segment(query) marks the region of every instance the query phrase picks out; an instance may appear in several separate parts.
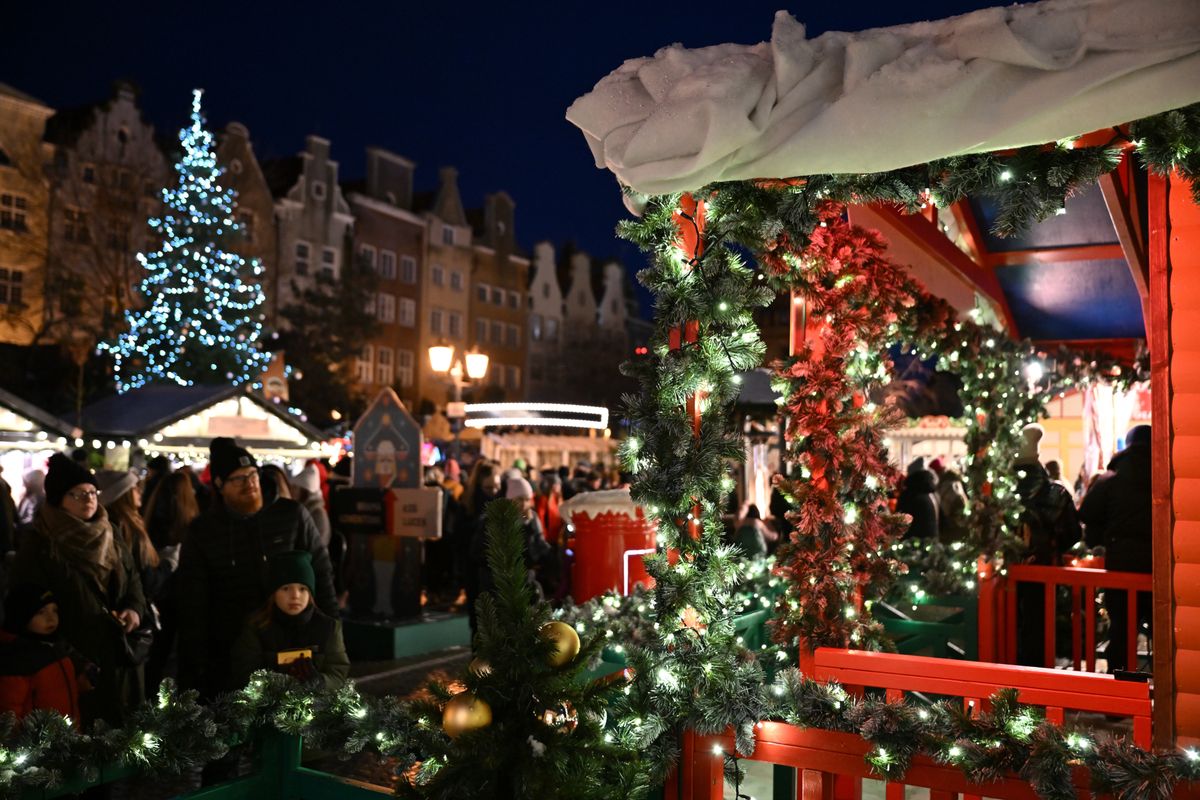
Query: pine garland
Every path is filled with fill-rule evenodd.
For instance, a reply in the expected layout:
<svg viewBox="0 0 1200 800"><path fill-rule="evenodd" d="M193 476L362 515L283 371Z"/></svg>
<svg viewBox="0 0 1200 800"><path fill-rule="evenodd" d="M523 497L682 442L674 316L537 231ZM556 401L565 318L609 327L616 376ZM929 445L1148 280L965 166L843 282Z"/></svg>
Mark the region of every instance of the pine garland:
<svg viewBox="0 0 1200 800"><path fill-rule="evenodd" d="M620 234L651 254L655 262L637 276L655 294L656 328L650 342L651 357L625 366L626 373L640 380L641 394L625 398L633 430L620 451L626 467L640 476L631 495L657 522L660 553L645 559L647 570L656 581L653 610L658 623L646 648L630 647L629 662L639 677L628 696L637 719L638 745L656 767L652 777L661 780L676 757L679 736L685 728L709 731L735 727L743 744L751 747L754 726L765 707L762 670L753 658L745 658L735 635L730 592L736 582L740 553L722 542L721 509L733 483L725 465L741 458L741 439L730 409L738 393L737 373L758 365L765 352L750 312L771 302L773 291L725 241L734 231L720 221L726 217L722 198L673 196L650 199L641 221L621 225ZM671 350L671 333L696 320L698 339ZM685 407L688 396L698 396L703 406L698 436Z"/></svg>

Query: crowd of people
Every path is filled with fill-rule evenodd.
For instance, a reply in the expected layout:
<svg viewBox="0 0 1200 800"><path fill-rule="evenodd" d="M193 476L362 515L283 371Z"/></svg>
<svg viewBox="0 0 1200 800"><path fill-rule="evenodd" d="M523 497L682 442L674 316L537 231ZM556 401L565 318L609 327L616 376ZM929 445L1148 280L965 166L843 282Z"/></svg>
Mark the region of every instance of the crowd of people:
<svg viewBox="0 0 1200 800"><path fill-rule="evenodd" d="M10 487L0 479L0 546L4 555L2 628L0 632L0 710L23 715L38 707L58 710L82 729L99 720L117 726L169 676L206 699L244 686L254 670L274 669L304 681L334 686L346 680L350 668L339 621L346 607L349 549L328 514L330 484L345 477L312 460L294 475L276 464L261 464L232 438L216 438L210 445L208 464L199 472L185 465L174 470L165 458L151 459L143 472L88 469L85 453L51 455L45 469L27 472L20 504L13 503ZM445 492L443 537L426 542L423 581L431 598L467 608L474 625L474 600L490 585L485 557L484 516L487 505L500 497L517 503L522 511L531 584L550 597L570 591L561 504L578 493L627 486L628 476L582 463L574 470L532 469L519 459L509 468L480 457L466 475L454 459L426 470L425 483Z"/></svg>
<svg viewBox="0 0 1200 800"><path fill-rule="evenodd" d="M1036 424L1023 427L1020 446L1014 458L1016 489L1022 507L1018 530L1024 547L1026 564L1061 566L1085 550L1103 555L1106 570L1151 573L1151 487L1150 426L1138 424L1127 433L1124 448L1110 460L1107 470L1073 486L1064 481L1058 461L1041 462L1040 446L1045 430ZM923 457L911 461L896 500L896 511L912 516L905 538L951 543L964 541L968 532L968 500L960 473L935 459L927 467ZM1018 585L1018 664L1041 666L1046 663L1044 648L1044 591L1040 585L1025 583ZM1123 591L1105 592L1104 604L1110 626L1105 656L1110 672L1137 668L1127 662L1127 594ZM1141 630L1150 633L1150 596L1141 592L1136 610Z"/></svg>

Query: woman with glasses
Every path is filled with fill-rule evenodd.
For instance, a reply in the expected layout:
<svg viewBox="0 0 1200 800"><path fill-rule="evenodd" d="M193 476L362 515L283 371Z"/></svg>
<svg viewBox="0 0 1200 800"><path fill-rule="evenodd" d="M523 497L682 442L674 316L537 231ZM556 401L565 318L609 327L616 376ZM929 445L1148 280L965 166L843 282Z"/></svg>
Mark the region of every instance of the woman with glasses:
<svg viewBox="0 0 1200 800"><path fill-rule="evenodd" d="M146 611L141 582L130 549L114 533L106 511L100 504L96 478L85 468L60 453L50 457L45 483L46 501L36 515L33 531L23 541L14 566L15 583L39 585L51 591L58 600L61 636L98 670L93 689L81 695L80 706L86 727L99 718L118 726L142 698L142 668L128 664L124 636L138 628Z"/></svg>

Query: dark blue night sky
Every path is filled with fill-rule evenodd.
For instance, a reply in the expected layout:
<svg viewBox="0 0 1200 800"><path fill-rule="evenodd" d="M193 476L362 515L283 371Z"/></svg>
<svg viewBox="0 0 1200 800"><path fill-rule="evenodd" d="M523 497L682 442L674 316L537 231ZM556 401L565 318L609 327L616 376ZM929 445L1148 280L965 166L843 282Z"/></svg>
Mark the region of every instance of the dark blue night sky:
<svg viewBox="0 0 1200 800"><path fill-rule="evenodd" d="M387 147L417 162L417 190L433 188L438 166L456 164L466 205L479 205L484 192L506 189L517 202L517 235L524 248L543 238L560 244L571 239L596 257L619 256L631 269L640 266L637 251L614 237L614 224L625 215L614 179L594 167L583 138L563 117L568 104L626 59L650 54L673 41L696 47L726 42L752 43L768 39L777 2L678 3L658 2L621 3L537 2L453 3L243 2L17 3L6 9L4 46L0 48L0 80L59 109L106 99L112 80L124 77L140 86L146 115L160 130L173 131L186 121L191 87L204 87L209 121L218 128L233 119L248 125L260 160L299 152L308 132L330 138L344 179L359 177L366 145ZM815 35L826 30L855 30L947 16L997 4L986 0L922 0L918 2L799 3L790 9Z"/></svg>

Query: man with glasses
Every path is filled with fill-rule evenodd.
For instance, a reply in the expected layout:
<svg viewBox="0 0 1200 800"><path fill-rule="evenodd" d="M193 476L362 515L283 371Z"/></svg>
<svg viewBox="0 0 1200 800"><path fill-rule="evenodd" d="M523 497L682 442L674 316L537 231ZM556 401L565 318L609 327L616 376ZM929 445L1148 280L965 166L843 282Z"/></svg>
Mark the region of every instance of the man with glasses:
<svg viewBox="0 0 1200 800"><path fill-rule="evenodd" d="M184 687L199 689L204 697L242 687L234 685L229 662L229 651L248 614L260 608L272 591L267 573L269 560L275 554L297 550L311 552L316 579L314 599L323 612L337 618L338 612L329 557L313 520L301 504L283 497L264 505L257 464L251 454L232 439L220 437L210 443L210 469L215 498L213 507L194 521L183 544L176 584L180 618L179 647L179 681Z"/></svg>

